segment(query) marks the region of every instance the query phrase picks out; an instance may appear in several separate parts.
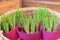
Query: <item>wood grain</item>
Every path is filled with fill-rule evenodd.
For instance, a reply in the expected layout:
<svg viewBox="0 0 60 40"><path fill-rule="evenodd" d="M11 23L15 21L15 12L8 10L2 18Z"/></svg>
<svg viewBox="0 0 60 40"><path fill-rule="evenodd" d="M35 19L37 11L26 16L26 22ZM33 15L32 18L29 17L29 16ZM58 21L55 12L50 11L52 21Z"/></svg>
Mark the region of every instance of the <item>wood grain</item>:
<svg viewBox="0 0 60 40"><path fill-rule="evenodd" d="M8 11L13 9L17 9L22 7L22 0L19 0L15 1L17 0L13 0L11 1L5 1L0 3L0 15L1 15Z"/></svg>
<svg viewBox="0 0 60 40"><path fill-rule="evenodd" d="M52 2L52 3L48 1L46 2L48 3L43 3L43 0L42 2L40 1L24 1L24 7L28 7L29 5L29 7L34 6L35 7L42 6L46 5L47 8L50 8L56 11L60 12L60 2ZM38 4L39 4L39 5L38 6Z"/></svg>

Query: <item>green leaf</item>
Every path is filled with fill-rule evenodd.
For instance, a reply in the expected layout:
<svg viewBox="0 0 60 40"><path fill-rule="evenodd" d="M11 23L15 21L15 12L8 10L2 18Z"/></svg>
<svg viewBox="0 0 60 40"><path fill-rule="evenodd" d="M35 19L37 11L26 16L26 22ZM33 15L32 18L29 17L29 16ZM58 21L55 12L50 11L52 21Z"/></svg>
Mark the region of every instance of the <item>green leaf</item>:
<svg viewBox="0 0 60 40"><path fill-rule="evenodd" d="M16 23L20 26L22 26L23 18L23 11L19 10L16 11L17 17ZM17 20L18 20L18 21L17 22Z"/></svg>
<svg viewBox="0 0 60 40"><path fill-rule="evenodd" d="M13 29L13 22L12 24L13 20L13 16L12 15L8 15L8 21L10 25L10 29Z"/></svg>
<svg viewBox="0 0 60 40"><path fill-rule="evenodd" d="M58 26L59 18L55 16L54 17L54 24L53 31L56 31Z"/></svg>
<svg viewBox="0 0 60 40"><path fill-rule="evenodd" d="M41 15L40 13L43 24L43 28L44 30L47 29L45 30L50 31L49 26L49 18L48 17L50 12L46 9L48 8L42 7L40 9Z"/></svg>
<svg viewBox="0 0 60 40"><path fill-rule="evenodd" d="M48 32L49 30L49 22L48 17L45 17L43 21L44 23L44 27Z"/></svg>
<svg viewBox="0 0 60 40"><path fill-rule="evenodd" d="M5 19L5 15L2 19L2 23L3 29L5 32L9 32L9 24L6 18Z"/></svg>
<svg viewBox="0 0 60 40"><path fill-rule="evenodd" d="M33 18L35 17L30 16L29 19L31 21L29 21L31 25L30 29L31 27L31 33L35 33L35 24L36 24Z"/></svg>
<svg viewBox="0 0 60 40"><path fill-rule="evenodd" d="M53 16L49 16L49 27L50 31L52 31L53 23Z"/></svg>
<svg viewBox="0 0 60 40"><path fill-rule="evenodd" d="M29 32L29 19L25 17L23 24L24 29L28 34Z"/></svg>
<svg viewBox="0 0 60 40"><path fill-rule="evenodd" d="M37 32L38 30L39 24L40 22L39 15L37 11L34 11L34 17L33 18L35 22L36 30Z"/></svg>

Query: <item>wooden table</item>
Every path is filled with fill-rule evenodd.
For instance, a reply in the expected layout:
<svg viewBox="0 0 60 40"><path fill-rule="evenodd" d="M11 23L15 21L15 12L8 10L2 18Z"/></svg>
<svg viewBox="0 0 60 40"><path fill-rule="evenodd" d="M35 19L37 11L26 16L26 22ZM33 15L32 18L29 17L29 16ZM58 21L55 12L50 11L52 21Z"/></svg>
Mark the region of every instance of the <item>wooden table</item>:
<svg viewBox="0 0 60 40"><path fill-rule="evenodd" d="M24 2L24 6L26 7L31 6L29 7L34 6L34 7L46 5L47 8L50 8L56 11L60 12L60 0L59 2L53 1L45 1L33 0L31 1L27 0L22 1ZM39 5L38 6L38 4L39 4Z"/></svg>
<svg viewBox="0 0 60 40"><path fill-rule="evenodd" d="M10 1L6 1L0 2L0 15L1 15L10 10L14 9L18 8L17 9L22 7L22 0L8 0Z"/></svg>

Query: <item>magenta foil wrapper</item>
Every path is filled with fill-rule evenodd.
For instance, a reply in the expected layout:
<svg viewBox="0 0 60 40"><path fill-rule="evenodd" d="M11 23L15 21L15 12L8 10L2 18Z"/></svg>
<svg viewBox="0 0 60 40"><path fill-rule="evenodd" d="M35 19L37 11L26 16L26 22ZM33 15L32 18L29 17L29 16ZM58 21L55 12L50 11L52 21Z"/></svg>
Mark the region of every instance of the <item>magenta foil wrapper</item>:
<svg viewBox="0 0 60 40"><path fill-rule="evenodd" d="M56 33L58 32L48 32L44 30L43 31L43 40L57 40Z"/></svg>
<svg viewBox="0 0 60 40"><path fill-rule="evenodd" d="M39 32L32 34L26 34L28 33L18 31L19 36L21 40L40 40L40 32Z"/></svg>
<svg viewBox="0 0 60 40"><path fill-rule="evenodd" d="M57 33L56 35L57 37L58 40L60 37L60 21L58 24Z"/></svg>
<svg viewBox="0 0 60 40"><path fill-rule="evenodd" d="M4 36L11 40L18 40L18 36L19 38L17 31L18 31L18 27L15 27L14 29L7 33L3 33Z"/></svg>

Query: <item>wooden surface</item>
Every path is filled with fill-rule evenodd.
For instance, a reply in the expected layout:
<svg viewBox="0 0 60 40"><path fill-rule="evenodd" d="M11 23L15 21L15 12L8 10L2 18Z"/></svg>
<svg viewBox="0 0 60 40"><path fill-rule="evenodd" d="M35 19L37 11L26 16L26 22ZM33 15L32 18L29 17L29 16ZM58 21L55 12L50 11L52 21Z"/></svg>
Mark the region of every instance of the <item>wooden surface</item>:
<svg viewBox="0 0 60 40"><path fill-rule="evenodd" d="M56 2L60 2L60 0L35 0L38 1L49 1ZM24 0L26 1L28 0ZM32 1L33 0L31 0L31 1Z"/></svg>
<svg viewBox="0 0 60 40"><path fill-rule="evenodd" d="M60 2L52 2L46 1L48 2L42 1L24 1L24 5L25 7L29 6L32 7L30 6L38 7L36 6L41 6L45 5L45 6L54 10L60 12Z"/></svg>
<svg viewBox="0 0 60 40"><path fill-rule="evenodd" d="M0 3L0 15L1 15L10 10L14 9L18 8L17 9L22 7L22 0L16 0L18 1L14 0L10 1L12 0L8 1L5 1Z"/></svg>

